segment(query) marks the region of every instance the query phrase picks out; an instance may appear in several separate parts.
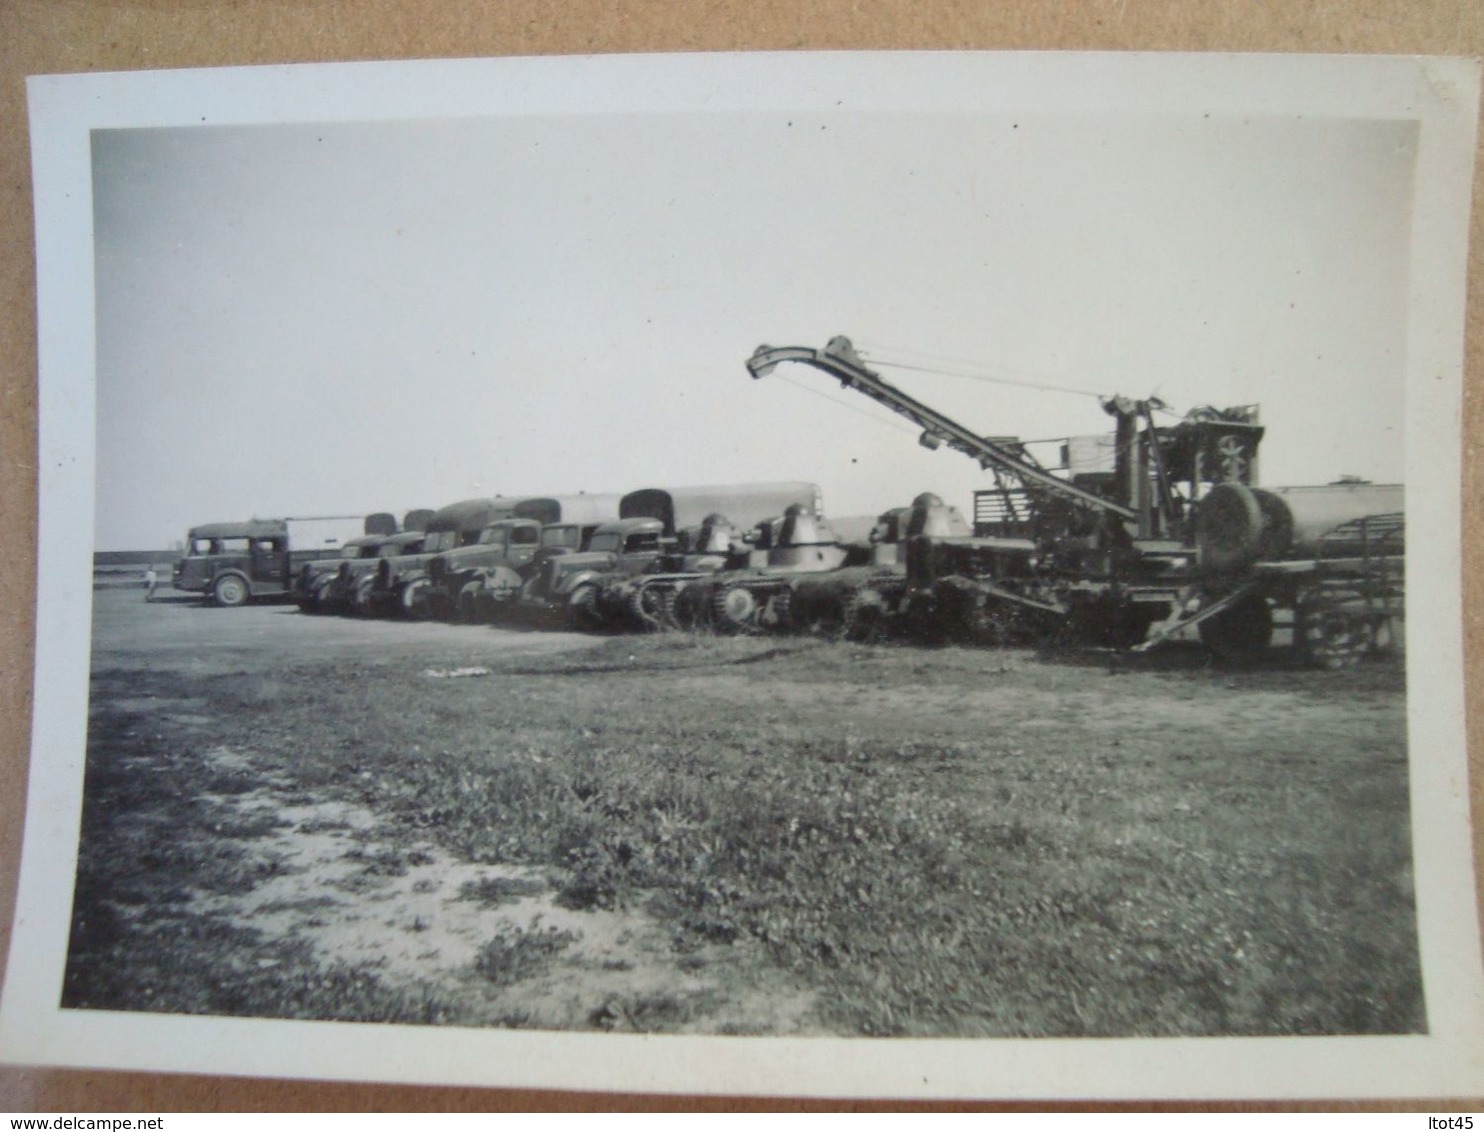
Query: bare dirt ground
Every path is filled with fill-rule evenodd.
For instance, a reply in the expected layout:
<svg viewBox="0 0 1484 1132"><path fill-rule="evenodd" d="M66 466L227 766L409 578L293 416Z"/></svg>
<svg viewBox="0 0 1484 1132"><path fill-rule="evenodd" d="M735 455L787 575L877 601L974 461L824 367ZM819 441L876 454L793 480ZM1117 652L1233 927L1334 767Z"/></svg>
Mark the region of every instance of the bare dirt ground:
<svg viewBox="0 0 1484 1132"><path fill-rule="evenodd" d="M1307 671L1281 659L1252 671L1224 671L1180 646L1128 665L1088 654L850 645L807 639L620 637L310 617L285 604L222 611L171 597L148 606L137 589L95 593L93 677L83 837L64 1002L73 1007L551 1028L759 1034L1065 1035L1409 1032L1425 1028L1412 912L1403 667L1397 658L1338 673Z"/></svg>

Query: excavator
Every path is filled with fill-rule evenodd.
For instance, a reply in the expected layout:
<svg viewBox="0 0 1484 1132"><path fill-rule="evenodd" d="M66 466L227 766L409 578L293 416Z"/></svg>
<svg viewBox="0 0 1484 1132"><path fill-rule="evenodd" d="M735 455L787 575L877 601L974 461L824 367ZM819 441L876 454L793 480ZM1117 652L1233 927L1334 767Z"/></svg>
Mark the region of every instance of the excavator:
<svg viewBox="0 0 1484 1132"><path fill-rule="evenodd" d="M1166 408L1158 399L1103 398L1102 407L1115 420L1110 464L1064 475L1043 465L1016 439L981 435L905 393L868 367L843 335L820 348L760 346L746 364L751 377L762 378L784 362L812 366L916 424L925 448L948 447L976 461L993 483L976 494L972 535L910 535L904 577L866 585L848 601L856 622L846 629L858 636L895 622L936 624L984 640L999 640L1026 627L1116 649L1144 651L1184 630L1195 629L1210 652L1230 660L1251 660L1269 650L1277 608L1292 611L1295 646L1310 660L1327 668L1352 665L1389 633L1402 601L1402 489L1394 485L1363 491L1343 482L1323 489L1264 490L1255 486L1263 429L1255 406L1196 409L1172 426L1156 426L1153 414Z"/></svg>

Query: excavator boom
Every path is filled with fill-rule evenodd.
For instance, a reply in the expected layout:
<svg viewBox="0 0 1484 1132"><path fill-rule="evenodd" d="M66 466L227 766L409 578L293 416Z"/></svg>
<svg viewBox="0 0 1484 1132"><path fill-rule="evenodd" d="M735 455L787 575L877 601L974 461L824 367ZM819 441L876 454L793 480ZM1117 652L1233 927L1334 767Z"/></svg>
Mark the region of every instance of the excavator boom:
<svg viewBox="0 0 1484 1132"><path fill-rule="evenodd" d="M855 389L908 419L923 430L923 443L932 448L942 443L976 460L982 468L1015 477L1029 492L1040 492L1086 508L1132 521L1138 517L1135 510L1083 490L1041 468L1010 449L982 437L903 392L864 365L847 337L837 336L822 351L806 347L759 347L746 365L754 378L764 377L782 362L801 362L821 370L838 379L844 387Z"/></svg>

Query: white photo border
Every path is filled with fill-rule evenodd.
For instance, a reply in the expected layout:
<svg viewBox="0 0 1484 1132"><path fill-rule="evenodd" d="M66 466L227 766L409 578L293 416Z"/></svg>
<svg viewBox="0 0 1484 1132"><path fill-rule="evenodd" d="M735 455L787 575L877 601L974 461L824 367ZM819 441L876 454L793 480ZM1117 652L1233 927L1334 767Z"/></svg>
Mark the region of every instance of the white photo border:
<svg viewBox="0 0 1484 1132"><path fill-rule="evenodd" d="M960 1097L1102 1099L1445 1097L1484 1094L1484 1000L1470 826L1461 615L1461 424L1468 224L1480 83L1477 61L1446 58L1152 54L797 53L780 54L569 57L342 64L34 77L29 84L37 241L39 545L32 759L15 927L0 1010L0 1058L17 1063L254 1076L618 1091L924 1098ZM1408 721L1417 912L1429 1032L1426 1036L1178 1039L908 1040L633 1036L169 1016L60 1008L81 809L88 698L94 481L95 369L90 131L97 129L533 115L831 109L843 98L854 111L969 111L1167 115L1197 103L1214 113L1414 121L1419 125L1410 263L1406 388L1408 575L1430 583L1408 588Z"/></svg>

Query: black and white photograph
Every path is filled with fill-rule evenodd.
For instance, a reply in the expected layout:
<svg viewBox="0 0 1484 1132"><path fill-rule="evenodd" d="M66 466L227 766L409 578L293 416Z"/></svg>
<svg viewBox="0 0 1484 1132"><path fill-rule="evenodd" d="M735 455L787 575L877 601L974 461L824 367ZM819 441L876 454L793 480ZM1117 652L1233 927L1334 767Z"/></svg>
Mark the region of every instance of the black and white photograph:
<svg viewBox="0 0 1484 1132"><path fill-rule="evenodd" d="M381 1080L869 1095L1431 1095L1480 1088L1481 982L1465 782L1458 528L1464 265L1479 72L1461 59L897 54L465 61L41 78L31 83L42 367L36 726L19 908L0 1026L7 1061Z"/></svg>

